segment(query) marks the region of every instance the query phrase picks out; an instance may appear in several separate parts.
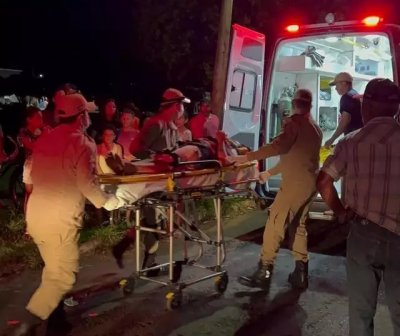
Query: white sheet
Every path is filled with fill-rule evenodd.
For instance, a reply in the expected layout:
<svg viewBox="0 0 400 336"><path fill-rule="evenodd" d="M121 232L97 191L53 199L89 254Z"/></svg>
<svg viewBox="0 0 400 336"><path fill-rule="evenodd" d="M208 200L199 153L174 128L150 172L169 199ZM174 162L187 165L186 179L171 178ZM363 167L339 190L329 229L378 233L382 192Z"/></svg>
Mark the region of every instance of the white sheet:
<svg viewBox="0 0 400 336"><path fill-rule="evenodd" d="M117 186L116 195L124 204L133 204L138 200L152 193L162 191L166 191L167 184L167 180L158 180L160 181L144 182L140 182L129 184L121 184ZM249 183L235 184L238 182L244 182L250 180L257 180L259 174L257 166L255 165L250 167L228 171L223 173L223 180L225 183L230 185L230 189L239 190L248 187ZM176 186L183 189L198 187L214 186L219 181L220 177L220 173L216 173L212 174L208 174L190 177L181 177L174 180Z"/></svg>

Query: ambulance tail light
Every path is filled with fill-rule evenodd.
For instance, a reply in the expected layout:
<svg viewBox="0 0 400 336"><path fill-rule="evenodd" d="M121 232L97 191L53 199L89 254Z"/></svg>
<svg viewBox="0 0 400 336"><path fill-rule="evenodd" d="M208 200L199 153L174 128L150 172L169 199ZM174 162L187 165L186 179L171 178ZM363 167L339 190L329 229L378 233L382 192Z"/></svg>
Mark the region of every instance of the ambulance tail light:
<svg viewBox="0 0 400 336"><path fill-rule="evenodd" d="M376 26L381 22L384 20L381 17L377 16L369 16L365 18L362 21L363 24L370 27Z"/></svg>
<svg viewBox="0 0 400 336"><path fill-rule="evenodd" d="M286 27L286 31L290 33L296 33L298 32L300 28L299 25L293 24L294 25L289 25Z"/></svg>

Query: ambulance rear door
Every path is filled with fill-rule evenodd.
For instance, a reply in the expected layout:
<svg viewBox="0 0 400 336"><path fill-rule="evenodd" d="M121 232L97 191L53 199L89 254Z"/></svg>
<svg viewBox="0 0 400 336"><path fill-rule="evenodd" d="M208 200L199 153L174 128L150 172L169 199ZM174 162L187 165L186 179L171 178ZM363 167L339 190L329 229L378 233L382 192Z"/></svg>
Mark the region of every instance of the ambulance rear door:
<svg viewBox="0 0 400 336"><path fill-rule="evenodd" d="M261 106L262 102L265 44L265 35L236 24L232 28L232 40L230 54L229 66L227 78L226 91L223 115L223 130L227 133L229 137L254 150L258 149L259 143Z"/></svg>

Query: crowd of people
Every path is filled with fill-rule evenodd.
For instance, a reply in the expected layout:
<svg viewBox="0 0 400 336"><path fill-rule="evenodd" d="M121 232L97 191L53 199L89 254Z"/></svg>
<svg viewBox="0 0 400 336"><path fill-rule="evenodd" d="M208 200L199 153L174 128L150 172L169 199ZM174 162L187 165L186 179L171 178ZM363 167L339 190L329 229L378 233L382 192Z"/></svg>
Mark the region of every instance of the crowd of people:
<svg viewBox="0 0 400 336"><path fill-rule="evenodd" d="M225 158L231 165L278 156L280 160L277 166L260 173L261 182L278 173L282 174L281 187L270 209L264 233L261 255L254 273L240 277L239 281L244 285L269 291L277 253L287 230L296 265L288 280L295 289L305 290L309 287L308 268L307 228L306 223L310 206L318 191L337 216L339 224L351 224L347 253L347 263L350 322L350 335L372 335L379 283L384 280L395 334L400 336L400 294L399 289L400 269L396 259L400 244L399 202L400 198L400 153L397 147L400 140L400 126L398 121L400 89L389 79L374 79L368 83L361 103L353 89L351 75L340 73L331 84L341 96L340 111L343 117L336 132L324 145L329 147L342 133L346 134L320 170L319 155L322 143L322 132L310 114L313 98L310 90L298 89L292 101L292 115L285 120L281 133L272 141L255 151ZM121 207L121 201L115 195L105 193L96 181L96 174L114 173L106 161L109 156L117 156L127 161L150 158L154 153L174 148L178 142L217 136L220 121L211 111L209 98L201 101L198 115L189 120L185 112L185 105L191 101L180 91L172 88L163 92L158 113L144 120L137 115L133 105L125 106L119 114L115 101L108 100L101 114L91 122L89 113L95 107L77 92L59 92L55 99L56 125L52 130L46 129L41 111L27 111L25 127L21 130L20 141L28 150L23 177L30 195L26 208L27 229L36 244L45 263L41 285L31 298L19 329L20 335L41 328L53 319L64 296L73 286L78 268L79 253L77 242L86 198L97 207L110 211ZM156 264L159 236L152 231L144 234L144 252L143 268L151 268ZM113 254L119 266L123 267L123 254L135 240L135 230L131 229L113 249ZM157 227L154 207L144 207L142 225L152 228ZM340 199L333 183L343 177L344 198ZM50 201L53 206L46 212L42 211Z"/></svg>
<svg viewBox="0 0 400 336"><path fill-rule="evenodd" d="M151 151L161 150L164 144L149 144L152 140L146 135L139 135L149 131L145 125L147 121L151 122L155 119L160 119L160 113L153 118L144 115L134 103L128 103L119 107L114 99L109 99L99 108L93 103L89 103L90 113L90 125L86 133L96 142L97 148L96 170L98 174L108 174L113 172L104 159L110 154L117 155L128 162L137 158L131 152L131 145L138 146L140 141L147 141L140 146L148 147ZM24 112L21 127L17 137L18 143L24 154L23 182L25 186L25 196L24 211L26 211L26 204L32 189L32 185L30 177L31 165L31 156L36 140L43 134L48 132L57 125L59 116L55 115L55 107L57 100L66 95L76 94L79 92L76 86L72 84L64 84L61 89L57 90L50 105L47 100L41 99L39 104L39 99L25 99L26 108ZM209 136L215 137L219 126L219 121L217 115L211 113L210 100L209 95L205 94L203 99L198 103L198 113L189 121L187 110L161 127L166 130L171 128L176 135L176 139L166 147L173 147L176 141L188 141ZM8 157L4 151L4 136L1 131L0 138L0 159L2 163ZM173 90L167 90L165 94L174 94ZM138 157L143 157L143 153L137 153ZM151 132L158 131L151 127ZM95 110L101 111L95 114Z"/></svg>
<svg viewBox="0 0 400 336"><path fill-rule="evenodd" d="M191 102L180 90L169 88L162 95L159 110L154 115L147 118L141 118L134 104L127 104L119 112L115 101L111 99L107 101L99 114L91 114L97 106L87 101L73 85L67 85L61 90L57 91L53 100L55 108L42 111L39 107L27 107L24 125L19 132L18 139L25 152L24 181L26 188L25 212L27 225L27 232L36 244L45 263L41 284L27 305L26 316L22 318L23 322L16 332L25 335L40 326L46 328L42 322L48 320L51 315L55 320L64 295L72 288L78 268L78 239L86 200L90 201L97 209L103 208L108 211L121 208L121 201L115 195L106 193L97 183L97 174L114 173L105 161L108 156L116 156L127 162L137 159L149 158L158 151L176 148L178 142L194 140L192 129L196 131L196 137L216 137L219 122L216 116L211 116L210 99L206 98L199 103L199 118L188 124L188 118L183 105ZM158 248L158 236L150 232L144 236L145 254L142 267L150 267L156 262L155 258ZM134 239L131 235L132 231L128 231L126 237L112 251L121 267L123 253ZM145 226L153 227L157 225L154 207L143 209ZM43 212L45 205L52 204L47 213Z"/></svg>

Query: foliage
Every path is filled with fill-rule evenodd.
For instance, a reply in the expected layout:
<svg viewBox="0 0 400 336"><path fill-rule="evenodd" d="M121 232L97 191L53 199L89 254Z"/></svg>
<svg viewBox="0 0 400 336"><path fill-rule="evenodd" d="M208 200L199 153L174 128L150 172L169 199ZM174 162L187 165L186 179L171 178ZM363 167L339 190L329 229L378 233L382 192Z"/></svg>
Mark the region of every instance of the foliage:
<svg viewBox="0 0 400 336"><path fill-rule="evenodd" d="M213 0L198 0L188 1L166 0L162 1L156 0L136 1L136 9L133 14L138 38L136 56L151 65L165 74L167 82L171 85L189 84L194 87L199 86L209 87L211 83L212 73L216 47L219 18L219 4Z"/></svg>
<svg viewBox="0 0 400 336"><path fill-rule="evenodd" d="M243 214L247 212L255 209L255 205L254 201L248 199L238 198L229 198L222 201L222 210L221 208L223 218L232 218L235 216ZM199 201L196 201L196 210L198 213L199 219L201 222L215 219L215 215L214 204L213 200L203 200Z"/></svg>
<svg viewBox="0 0 400 336"><path fill-rule="evenodd" d="M112 246L114 245L122 238L126 231L127 227L124 222L121 222L116 225L110 225L103 227L99 227L93 230L90 239L90 241L94 242L96 247L92 252L94 253L103 252L109 252Z"/></svg>
<svg viewBox="0 0 400 336"><path fill-rule="evenodd" d="M11 273L13 268L23 268L25 267L34 269L42 265L42 260L38 250L33 241L24 237L25 229L25 224L24 215L20 213L12 211L0 211L0 263L1 267L0 276L4 273ZM81 231L80 244L91 243L96 248L90 249L92 253L109 251L111 246L117 242L123 235L127 227L125 222L121 221L117 225L101 226L89 228L85 228Z"/></svg>
<svg viewBox="0 0 400 336"><path fill-rule="evenodd" d="M210 91L218 34L218 30L221 0L193 0L189 1L169 0L133 0L133 20L135 24L135 32L136 40L134 53L137 62L143 64L148 76L155 76L154 85L164 84L181 87L186 90L190 88L200 88ZM234 0L232 23L242 24L269 34L276 30L281 30L283 26L290 22L312 23L323 22L326 14L330 12L335 13L338 20L343 20L351 15L350 7L345 0L322 0L318 2L310 0L300 0L296 2L285 0L264 1L260 0Z"/></svg>
<svg viewBox="0 0 400 336"><path fill-rule="evenodd" d="M0 263L2 266L2 273L9 267L19 264L23 264L31 268L38 267L41 263L41 259L38 251L35 245L32 241L23 239L25 228L25 222L23 214L12 211L10 212L2 212L0 220Z"/></svg>

